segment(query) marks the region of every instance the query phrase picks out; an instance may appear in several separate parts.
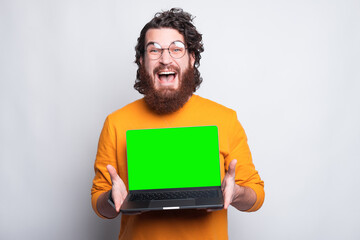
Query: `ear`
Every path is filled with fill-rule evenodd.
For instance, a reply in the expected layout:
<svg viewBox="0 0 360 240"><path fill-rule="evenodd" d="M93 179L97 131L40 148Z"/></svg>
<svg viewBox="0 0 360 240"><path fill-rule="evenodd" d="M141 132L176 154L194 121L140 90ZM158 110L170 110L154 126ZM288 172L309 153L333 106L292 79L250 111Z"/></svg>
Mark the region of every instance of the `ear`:
<svg viewBox="0 0 360 240"><path fill-rule="evenodd" d="M192 67L194 67L195 59L195 53L194 52L190 54L190 63Z"/></svg>
<svg viewBox="0 0 360 240"><path fill-rule="evenodd" d="M139 60L141 65L143 64L143 59L141 55Z"/></svg>

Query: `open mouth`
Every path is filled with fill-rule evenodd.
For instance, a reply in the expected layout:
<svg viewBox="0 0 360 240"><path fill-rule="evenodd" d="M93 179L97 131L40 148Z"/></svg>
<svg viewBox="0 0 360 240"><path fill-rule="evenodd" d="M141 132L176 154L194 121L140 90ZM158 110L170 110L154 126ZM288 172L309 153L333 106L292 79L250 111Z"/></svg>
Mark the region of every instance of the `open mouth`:
<svg viewBox="0 0 360 240"><path fill-rule="evenodd" d="M158 72L157 75L158 78L161 83L168 83L173 82L177 74L176 72L170 71L160 71L162 72Z"/></svg>

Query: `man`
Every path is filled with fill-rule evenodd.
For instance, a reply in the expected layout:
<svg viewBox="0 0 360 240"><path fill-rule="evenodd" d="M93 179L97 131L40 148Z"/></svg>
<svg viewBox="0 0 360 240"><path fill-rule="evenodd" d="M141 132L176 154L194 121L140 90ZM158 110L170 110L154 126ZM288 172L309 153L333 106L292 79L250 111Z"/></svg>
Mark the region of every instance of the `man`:
<svg viewBox="0 0 360 240"><path fill-rule="evenodd" d="M119 239L227 239L227 210L230 204L241 211L257 211L261 206L264 199L264 185L253 165L245 133L236 116L234 111L216 103L193 94L202 82L198 68L200 64L200 53L203 52L202 37L192 23L192 16L181 9L173 9L157 14L142 30L136 47L137 79L134 86L144 97L114 112L107 117L100 137L95 164L95 176L92 189L92 204L94 211L102 218L113 218L118 215L121 205L127 194L127 169L126 165L125 132L129 129L137 129L212 125L218 126L219 131L221 175L224 200L224 209L216 211L204 210L180 210L147 212L137 215L122 215ZM109 193L115 201L115 209L108 203Z"/></svg>

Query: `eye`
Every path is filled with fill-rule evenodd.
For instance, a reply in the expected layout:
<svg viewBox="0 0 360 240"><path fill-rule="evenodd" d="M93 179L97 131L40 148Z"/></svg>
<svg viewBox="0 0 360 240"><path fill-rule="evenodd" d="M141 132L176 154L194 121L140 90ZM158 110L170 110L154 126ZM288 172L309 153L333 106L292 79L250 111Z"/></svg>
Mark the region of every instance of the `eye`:
<svg viewBox="0 0 360 240"><path fill-rule="evenodd" d="M146 50L148 54L156 55L161 54L162 48L161 50L161 46L157 43L153 42L154 43L151 43L148 45Z"/></svg>
<svg viewBox="0 0 360 240"><path fill-rule="evenodd" d="M147 49L148 54L156 55L161 54L161 49L158 48L154 46L149 46Z"/></svg>
<svg viewBox="0 0 360 240"><path fill-rule="evenodd" d="M160 51L157 49L149 49L149 52L152 53L158 53Z"/></svg>
<svg viewBox="0 0 360 240"><path fill-rule="evenodd" d="M173 42L170 46L170 49L171 53L172 53L178 56L179 55L183 54L183 53L185 49L185 47L183 43L179 41L177 41Z"/></svg>

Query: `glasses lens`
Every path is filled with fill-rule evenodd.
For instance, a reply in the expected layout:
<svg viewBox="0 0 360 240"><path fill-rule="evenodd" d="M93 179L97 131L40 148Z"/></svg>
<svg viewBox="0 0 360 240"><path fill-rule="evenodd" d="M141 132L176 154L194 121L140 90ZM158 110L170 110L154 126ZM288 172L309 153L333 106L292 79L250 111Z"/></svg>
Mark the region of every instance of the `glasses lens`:
<svg viewBox="0 0 360 240"><path fill-rule="evenodd" d="M175 58L180 58L184 56L185 54L185 49L186 51L185 47L184 43L183 43L179 41L177 41L173 42L169 47L169 50L172 57Z"/></svg>
<svg viewBox="0 0 360 240"><path fill-rule="evenodd" d="M146 49L147 55L152 59L158 59L161 55L162 50L161 46L157 43L152 43L148 45Z"/></svg>

